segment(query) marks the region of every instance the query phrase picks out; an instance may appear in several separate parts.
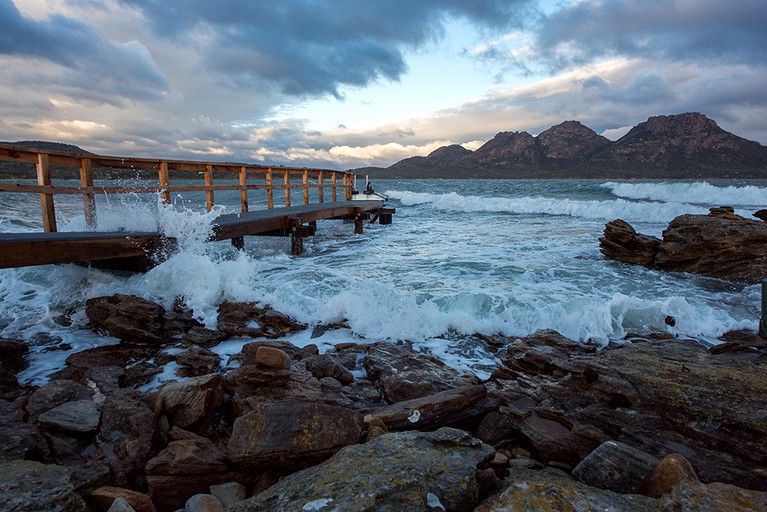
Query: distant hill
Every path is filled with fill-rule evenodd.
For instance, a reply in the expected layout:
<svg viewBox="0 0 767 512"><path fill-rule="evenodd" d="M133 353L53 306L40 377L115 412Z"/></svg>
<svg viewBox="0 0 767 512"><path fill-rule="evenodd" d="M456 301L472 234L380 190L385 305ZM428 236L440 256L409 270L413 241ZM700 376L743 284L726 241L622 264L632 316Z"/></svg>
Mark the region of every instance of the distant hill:
<svg viewBox="0 0 767 512"><path fill-rule="evenodd" d="M457 145L444 146L423 157L413 157L402 160L387 168L366 168L353 170L358 174L366 174L373 178L584 178L629 179L767 178L767 147L725 131L712 120L699 113L686 113L676 115L652 117L636 126L614 143L577 121L566 121L534 136L526 132L501 132L474 152Z"/></svg>
<svg viewBox="0 0 767 512"><path fill-rule="evenodd" d="M56 151L81 154L94 154L75 145L57 142L45 141L24 141L8 142L2 141L0 143L29 148L38 149L49 151ZM28 179L32 179L36 178L35 165L30 163L6 161L0 160L0 179L17 179L21 178ZM53 172L56 177L74 179L79 178L79 170L74 168L61 166L52 166Z"/></svg>

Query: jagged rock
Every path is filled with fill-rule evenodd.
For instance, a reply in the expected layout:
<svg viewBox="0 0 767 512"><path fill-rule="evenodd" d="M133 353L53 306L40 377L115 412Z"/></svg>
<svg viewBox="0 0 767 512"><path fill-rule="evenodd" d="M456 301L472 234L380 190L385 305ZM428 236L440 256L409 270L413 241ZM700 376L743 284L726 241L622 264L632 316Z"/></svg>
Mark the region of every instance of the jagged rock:
<svg viewBox="0 0 767 512"><path fill-rule="evenodd" d="M760 209L751 215L763 221L767 221L767 209Z"/></svg>
<svg viewBox="0 0 767 512"><path fill-rule="evenodd" d="M135 385L144 384L135 378L136 374L134 369L141 365L136 363L148 361L155 357L159 349L156 345L122 343L118 345L99 346L74 353L66 358L67 368L62 371L58 378L73 380L85 384L89 381L95 383L102 393L107 394L116 387L130 387ZM126 370L129 365L132 369Z"/></svg>
<svg viewBox="0 0 767 512"><path fill-rule="evenodd" d="M655 500L644 496L621 494L607 490L598 489L579 482L560 470L551 469L533 470L512 465L507 471L507 476L503 483L505 489L498 494L490 496L474 509L475 512L501 512L512 511L535 512L546 510L562 512L578 512L584 510L626 511L638 512L655 511Z"/></svg>
<svg viewBox="0 0 767 512"><path fill-rule="evenodd" d="M325 459L346 445L358 443L362 440L363 427L361 414L338 407L309 403L272 403L260 405L254 410L236 419L228 446L229 455L234 463L241 467L258 468L280 468L289 469L306 466Z"/></svg>
<svg viewBox="0 0 767 512"><path fill-rule="evenodd" d="M181 341L191 344L207 348L212 347L227 339L229 336L228 334L218 330L213 330L198 326L195 326L185 332Z"/></svg>
<svg viewBox="0 0 767 512"><path fill-rule="evenodd" d="M292 332L303 330L306 326L294 321L287 316L268 307L261 307L254 303L245 303L225 302L219 305L218 322L218 330L234 336L245 336L257 338L276 338Z"/></svg>
<svg viewBox="0 0 767 512"><path fill-rule="evenodd" d="M132 507L135 512L156 512L156 508L150 498L145 494L125 488L110 486L103 486L92 492L87 498L87 502L95 512L104 512L109 510L115 500L119 498L123 500Z"/></svg>
<svg viewBox="0 0 767 512"><path fill-rule="evenodd" d="M136 296L119 294L109 296L93 298L86 301L86 313L93 327L98 330L104 330L112 336L128 342L155 344L160 344L165 340L164 325L164 308L157 304Z"/></svg>
<svg viewBox="0 0 767 512"><path fill-rule="evenodd" d="M451 368L435 357L427 354L417 354L410 349L385 342L370 344L363 360L363 365L367 373L368 379L375 383L389 403L393 403L416 398L459 387L477 384L478 380L473 374L462 374Z"/></svg>
<svg viewBox="0 0 767 512"><path fill-rule="evenodd" d="M75 491L75 487L72 481L73 473L72 469L56 465L46 465L38 462L18 460L0 463L0 510L9 511L40 512L89 512L87 505Z"/></svg>
<svg viewBox="0 0 767 512"><path fill-rule="evenodd" d="M248 475L234 471L228 466L226 453L206 438L196 436L192 438L171 441L165 449L147 463L146 470L150 496L159 510L173 510L177 508L183 508L188 498L196 494L208 493L210 486L233 481L248 483Z"/></svg>
<svg viewBox="0 0 767 512"><path fill-rule="evenodd" d="M90 400L77 400L63 403L43 413L38 417L38 421L45 426L69 432L84 433L88 433L95 432L99 426L100 412L98 405L94 402Z"/></svg>
<svg viewBox="0 0 767 512"><path fill-rule="evenodd" d="M484 442L491 445L495 446L503 441L511 438L514 432L514 426L507 416L495 411L493 411L485 415L477 429L476 436Z"/></svg>
<svg viewBox="0 0 767 512"><path fill-rule="evenodd" d="M175 356L175 360L180 368L179 373L183 376L197 376L208 375L220 365L221 357L217 354L203 347L194 347L180 353Z"/></svg>
<svg viewBox="0 0 767 512"><path fill-rule="evenodd" d="M608 258L626 263L643 265L648 267L653 265L658 248L661 242L658 238L646 235L637 234L633 227L621 219L617 219L606 224L603 237L599 238L601 252Z"/></svg>
<svg viewBox="0 0 767 512"><path fill-rule="evenodd" d="M26 343L14 340L0 339L0 364L8 370L12 372L18 372L25 368L27 364L24 358L28 351L28 347Z"/></svg>
<svg viewBox="0 0 767 512"><path fill-rule="evenodd" d="M5 368L2 362L0 362L0 399L5 400L12 400L23 395L24 391L20 385L17 378L13 372Z"/></svg>
<svg viewBox="0 0 767 512"><path fill-rule="evenodd" d="M11 402L0 400L0 461L7 461L23 459L29 460L46 461L50 458L49 448L44 438L35 424L24 422L25 414L24 407L26 400L23 396Z"/></svg>
<svg viewBox="0 0 767 512"><path fill-rule="evenodd" d="M343 384L350 384L354 379L352 373L339 363L336 357L327 354L317 355L305 358L302 360L308 369L316 378L320 379L326 377L331 377Z"/></svg>
<svg viewBox="0 0 767 512"><path fill-rule="evenodd" d="M640 494L646 495L651 497L658 498L665 494L669 493L679 482L687 480L694 482L699 482L698 476L690 463L680 454L673 453L666 456L657 464L648 477L642 484L639 490Z"/></svg>
<svg viewBox="0 0 767 512"><path fill-rule="evenodd" d="M223 484L213 485L210 486L210 493L218 499L222 503L225 508L245 499L246 495L246 488L240 482L228 482Z"/></svg>
<svg viewBox="0 0 767 512"><path fill-rule="evenodd" d="M120 390L107 397L102 407L101 422L97 439L97 445L103 457L104 462L108 465L112 473L112 482L119 486L129 486L135 488L145 488L146 482L144 471L147 461L158 452L160 443L160 434L157 424L157 418L142 394L130 390Z"/></svg>
<svg viewBox="0 0 767 512"><path fill-rule="evenodd" d="M662 270L690 272L723 279L756 283L767 277L767 224L737 216L733 219L719 216L683 215L674 219L663 233L663 241L656 256L655 267Z"/></svg>
<svg viewBox="0 0 767 512"><path fill-rule="evenodd" d="M93 390L81 384L68 380L54 380L37 389L30 397L26 405L26 410L32 420L36 420L38 416L66 402L81 400L93 400L94 395Z"/></svg>
<svg viewBox="0 0 767 512"><path fill-rule="evenodd" d="M659 462L657 458L623 443L608 440L592 452L573 469L572 476L584 483L591 486L624 494L634 494L638 493L643 483Z"/></svg>
<svg viewBox="0 0 767 512"><path fill-rule="evenodd" d="M533 414L556 414L557 422L570 432L569 450L582 458L604 440L611 439L625 443L660 459L672 451L684 455L696 469L703 482L718 481L760 490L767 488L767 453L763 448L767 430L767 356L763 350L712 354L705 347L688 340L663 340L628 343L615 348L594 352L592 347L577 348L577 344L549 331L542 331L513 342L502 357L503 364L486 385L490 394L502 400L499 412L506 415L524 437L523 426ZM540 458L536 444L522 442L522 446Z"/></svg>
<svg viewBox="0 0 767 512"><path fill-rule="evenodd" d="M286 477L264 492L231 507L230 512L262 512L292 510L354 510L358 511L391 510L423 511L434 510L469 511L479 499L479 487L475 476L477 464L492 456L494 450L461 430L443 428L431 433L413 432L391 433L379 437L363 445L348 446L324 463L298 472Z"/></svg>
<svg viewBox="0 0 767 512"><path fill-rule="evenodd" d="M719 483L703 484L691 481L683 481L674 487L672 491L659 499L657 503L657 511L662 512L691 511L722 512L749 512L767 510L767 492L754 491L737 487L733 485Z"/></svg>
<svg viewBox="0 0 767 512"><path fill-rule="evenodd" d="M168 419L170 425L195 432L199 434L204 433L210 425L214 413L223 403L222 375L212 374L178 382L171 382L163 386L158 393L162 398L163 402L162 412Z"/></svg>
<svg viewBox="0 0 767 512"><path fill-rule="evenodd" d="M628 263L640 264L652 268L666 271L689 272L722 279L757 283L767 277L767 223L748 219L725 210L715 215L684 215L674 218L663 233L663 240L656 245L654 237L636 234L633 228L622 220L615 220L606 225L604 235L600 240L600 249L605 256Z"/></svg>
<svg viewBox="0 0 767 512"><path fill-rule="evenodd" d="M365 422L369 423L374 419L378 419L389 430L431 430L439 427L452 425L460 421L479 416L497 408L498 401L486 399L487 391L483 385L479 384L440 392L427 396L405 401L398 402L389 406L377 409L365 417Z"/></svg>

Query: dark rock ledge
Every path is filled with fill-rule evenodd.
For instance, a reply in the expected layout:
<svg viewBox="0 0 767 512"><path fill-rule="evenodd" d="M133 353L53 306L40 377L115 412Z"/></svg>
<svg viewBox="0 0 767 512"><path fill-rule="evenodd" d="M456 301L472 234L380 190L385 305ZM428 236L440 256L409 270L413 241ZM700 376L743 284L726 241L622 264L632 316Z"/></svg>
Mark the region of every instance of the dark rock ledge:
<svg viewBox="0 0 767 512"><path fill-rule="evenodd" d="M606 257L627 263L643 265L649 268L667 271L690 272L722 279L755 283L767 278L767 223L745 218L734 213L732 207L711 208L709 215L682 215L672 220L662 235L663 239L637 233L627 222L617 219L606 224L604 234L600 239L600 250ZM761 210L753 215L761 219L767 211Z"/></svg>
<svg viewBox="0 0 767 512"><path fill-rule="evenodd" d="M205 350L222 339L250 328L274 337L302 327L281 314L254 304L228 304L221 307L220 331L203 331L180 306L171 312L132 296L114 296L89 302L94 325L120 336L123 343L72 354L63 373L41 388L19 386L14 376L24 365L23 343L0 341L3 375L0 406L0 510L91 511L260 511L401 510L494 511L583 510L583 504L606 510L767 510L767 343L749 333L740 333L712 350L688 341L634 339L631 343L600 351L545 330L520 339L494 339L502 363L485 383L405 346L380 342L364 345L341 343L331 353L319 354L316 346L298 347L277 339L246 344L238 357L239 367L226 371ZM191 376L147 394L135 390L169 360L186 361Z"/></svg>

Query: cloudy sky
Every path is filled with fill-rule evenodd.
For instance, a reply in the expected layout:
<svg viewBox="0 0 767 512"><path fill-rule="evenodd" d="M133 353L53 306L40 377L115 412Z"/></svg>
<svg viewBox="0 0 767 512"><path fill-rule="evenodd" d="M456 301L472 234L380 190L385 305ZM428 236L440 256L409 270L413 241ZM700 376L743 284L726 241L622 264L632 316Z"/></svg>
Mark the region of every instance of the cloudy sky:
<svg viewBox="0 0 767 512"><path fill-rule="evenodd" d="M48 140L72 143L99 154L255 162L345 169L370 165L387 166L407 156L424 155L442 145L457 143L473 150L499 131L527 131L533 134L572 118L614 140L650 116L695 111L704 113L732 132L767 145L767 2L761 0L83 0L0 0L0 141Z"/></svg>

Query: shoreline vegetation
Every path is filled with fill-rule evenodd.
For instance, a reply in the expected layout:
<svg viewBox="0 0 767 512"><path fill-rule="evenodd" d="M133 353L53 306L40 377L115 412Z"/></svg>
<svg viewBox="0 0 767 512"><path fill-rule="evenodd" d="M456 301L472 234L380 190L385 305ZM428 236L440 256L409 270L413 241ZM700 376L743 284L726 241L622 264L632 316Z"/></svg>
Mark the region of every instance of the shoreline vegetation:
<svg viewBox="0 0 767 512"><path fill-rule="evenodd" d="M476 334L500 362L487 380L454 370L433 356L414 351L407 342L337 343L332 352L320 353L316 344L299 347L280 339L308 327L260 303L219 304L216 330L205 329L179 301L171 310L136 296L118 294L87 300L86 313L94 330L121 340L119 344L87 349L68 356L65 368L42 387L20 385L15 375L27 365L25 341L0 340L0 486L0 508L5 510L130 511L438 510L458 511L545 510L581 510L581 504L608 510L765 510L767 503L767 340L749 332L729 332L713 347L659 333L631 334L601 350L545 329L520 338ZM726 263L733 244L748 248L755 259L737 263L765 276L767 271L756 265L767 247L767 223L740 218L724 206L704 215L678 217L660 240L652 240L615 220L607 225L601 249L647 256L633 263L658 265L698 250L710 255L720 269L739 267ZM255 338L225 362L210 348L230 338ZM170 367L179 378L150 391L138 391Z"/></svg>

